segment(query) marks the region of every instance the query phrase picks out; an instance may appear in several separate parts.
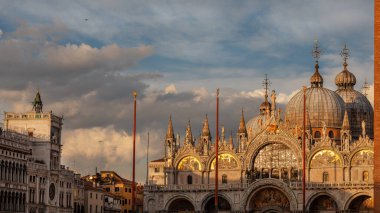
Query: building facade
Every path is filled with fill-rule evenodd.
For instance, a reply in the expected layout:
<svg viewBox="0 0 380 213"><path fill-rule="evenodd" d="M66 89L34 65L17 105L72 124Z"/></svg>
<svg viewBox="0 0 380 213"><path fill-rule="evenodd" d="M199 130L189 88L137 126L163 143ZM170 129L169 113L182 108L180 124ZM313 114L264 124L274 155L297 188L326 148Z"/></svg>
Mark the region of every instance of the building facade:
<svg viewBox="0 0 380 213"><path fill-rule="evenodd" d="M37 212L73 212L73 198L72 193L73 189L74 173L61 164L61 153L62 145L61 140L62 122L63 118L55 115L51 111L47 113L43 112L43 105L39 91L37 92L33 105L32 111L24 113L4 112L4 125L3 136L1 140L5 146L0 145L5 152L4 161L4 175L12 178L1 180L0 184L4 186L4 190L7 194L8 189L18 187L20 193L4 195L6 202L13 202L10 207L8 203L6 208L9 210L13 208L16 212L14 205L20 197L23 203L25 197L25 204L20 205L25 209L19 211L32 213ZM6 158L8 152L8 157L15 158L12 162ZM21 181L20 174L24 180Z"/></svg>
<svg viewBox="0 0 380 213"><path fill-rule="evenodd" d="M344 60L343 69L335 78L337 90L333 91L323 86L324 79L319 72L319 51L317 45L314 50L316 60L314 73L310 79L310 86L294 95L286 106L285 113L277 107L275 90L268 94L268 78L264 80L265 90L264 101L259 108L260 113L246 123L242 112L236 135L227 137L222 126L219 147L215 147L215 143L212 139L207 116L204 121L201 135L195 140L192 133L190 122L187 127L184 139L181 143L174 134L172 121L170 117L165 142L164 162L164 174L162 179L149 182L145 187L144 206L146 212L178 212L182 211L211 212L215 210L214 200L216 156L215 152L218 148L218 183L219 187L218 200L218 211L235 212L293 212L302 211L305 205L306 211L373 211L373 109L366 96L354 89L357 77L347 69L348 48L343 48L342 55ZM302 181L303 172L305 173L305 202L303 204ZM149 177L160 177L150 169ZM305 137L305 158L303 158L303 137ZM156 162L150 162L153 169ZM303 169L303 159L305 163L305 172Z"/></svg>

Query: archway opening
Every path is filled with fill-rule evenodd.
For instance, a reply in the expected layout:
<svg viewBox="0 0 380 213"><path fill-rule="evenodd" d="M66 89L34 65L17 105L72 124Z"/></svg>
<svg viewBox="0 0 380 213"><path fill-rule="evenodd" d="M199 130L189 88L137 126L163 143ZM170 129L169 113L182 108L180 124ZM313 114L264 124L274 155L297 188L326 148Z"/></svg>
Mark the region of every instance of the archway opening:
<svg viewBox="0 0 380 213"><path fill-rule="evenodd" d="M290 203L288 199L283 192L275 188L263 188L253 194L248 202L248 208L247 210L255 212L289 212L290 210Z"/></svg>
<svg viewBox="0 0 380 213"><path fill-rule="evenodd" d="M247 173L252 177L247 177L247 179L253 179L251 180L259 179L272 178L286 180L298 180L298 161L296 156L292 150L287 146L281 143L271 143L261 148L256 155L253 160L252 171Z"/></svg>
<svg viewBox="0 0 380 213"><path fill-rule="evenodd" d="M366 195L362 195L357 197L353 200L352 200L349 206L349 210L353 210L353 212L357 212L365 210L373 210L374 206L373 200L372 197Z"/></svg>
<svg viewBox="0 0 380 213"><path fill-rule="evenodd" d="M192 203L188 200L184 198L179 198L175 200L169 205L168 211L171 212L182 212L195 211L195 209Z"/></svg>
<svg viewBox="0 0 380 213"><path fill-rule="evenodd" d="M218 211L221 212L226 211L224 212L229 212L231 211L231 207L229 202L224 198L220 196L218 196ZM204 211L207 212L216 212L215 209L215 201L214 197L211 197L206 203L204 207Z"/></svg>
<svg viewBox="0 0 380 213"><path fill-rule="evenodd" d="M309 210L314 211L312 210L320 211L320 210L336 212L334 211L338 210L337 205L337 204L334 199L327 195L321 195L314 199L310 205L310 206Z"/></svg>

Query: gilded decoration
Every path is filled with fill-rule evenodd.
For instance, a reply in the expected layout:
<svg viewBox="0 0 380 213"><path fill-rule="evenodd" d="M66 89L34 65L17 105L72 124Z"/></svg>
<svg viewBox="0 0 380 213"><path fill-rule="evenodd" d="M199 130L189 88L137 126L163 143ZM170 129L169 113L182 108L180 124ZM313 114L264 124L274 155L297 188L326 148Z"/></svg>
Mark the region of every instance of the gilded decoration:
<svg viewBox="0 0 380 213"><path fill-rule="evenodd" d="M369 150L362 150L358 152L353 156L351 163L352 166L369 165L373 165L374 163L374 155L373 151Z"/></svg>
<svg viewBox="0 0 380 213"><path fill-rule="evenodd" d="M264 188L266 189L262 189L259 191L254 195L254 199L251 200L251 205L253 209L253 210L257 210L266 209L269 207L278 207L282 210L290 210L290 206L289 201L285 195L280 191L276 189L272 188Z"/></svg>
<svg viewBox="0 0 380 213"><path fill-rule="evenodd" d="M217 168L222 169L234 169L238 167L238 164L236 159L230 154L224 153L225 154L220 154L218 155L219 157L218 161L219 167ZM216 159L214 158L211 164L211 168L209 169L214 170L215 168L215 163Z"/></svg>
<svg viewBox="0 0 380 213"><path fill-rule="evenodd" d="M201 164L198 159L192 156L188 156L188 157L183 158L178 165L178 170L193 171L201 171Z"/></svg>
<svg viewBox="0 0 380 213"><path fill-rule="evenodd" d="M342 162L340 158L334 151L330 150L321 150L314 155L311 161L311 163L310 167L315 168L330 167L341 166L342 164Z"/></svg>
<svg viewBox="0 0 380 213"><path fill-rule="evenodd" d="M295 155L291 149L285 145L284 144L276 143L272 143L262 148L257 155L254 160L254 168L256 169L267 168L288 168L297 167L297 159Z"/></svg>

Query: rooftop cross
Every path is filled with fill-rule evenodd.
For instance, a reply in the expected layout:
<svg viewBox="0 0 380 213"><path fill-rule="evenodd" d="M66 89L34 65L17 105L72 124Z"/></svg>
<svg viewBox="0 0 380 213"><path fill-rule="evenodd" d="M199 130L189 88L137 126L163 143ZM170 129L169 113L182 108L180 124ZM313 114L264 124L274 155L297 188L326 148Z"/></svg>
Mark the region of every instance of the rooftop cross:
<svg viewBox="0 0 380 213"><path fill-rule="evenodd" d="M348 50L346 43L340 54L341 55L343 59L345 64L347 63L347 59L349 58L350 54L349 48Z"/></svg>
<svg viewBox="0 0 380 213"><path fill-rule="evenodd" d="M368 83L366 79L365 80L365 81L362 87L363 94L367 97L368 96L368 92L369 88L370 88Z"/></svg>
<svg viewBox="0 0 380 213"><path fill-rule="evenodd" d="M271 83L267 77L267 73L265 76L264 82L263 80L262 85L264 86L265 92L265 100L267 100L268 94L268 86L272 85L271 84Z"/></svg>
<svg viewBox="0 0 380 213"><path fill-rule="evenodd" d="M313 51L312 52L313 58L315 58L317 65L318 63L318 61L320 57L321 51L318 44L318 40L315 40L314 43Z"/></svg>

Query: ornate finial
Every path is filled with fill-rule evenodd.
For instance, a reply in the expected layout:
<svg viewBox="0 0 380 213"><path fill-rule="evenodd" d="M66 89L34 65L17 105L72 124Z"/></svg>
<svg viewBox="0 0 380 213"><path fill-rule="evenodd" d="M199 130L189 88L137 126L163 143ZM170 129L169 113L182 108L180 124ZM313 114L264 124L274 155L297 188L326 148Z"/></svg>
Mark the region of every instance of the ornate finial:
<svg viewBox="0 0 380 213"><path fill-rule="evenodd" d="M133 91L132 94L134 97L135 100L138 94L137 91Z"/></svg>
<svg viewBox="0 0 380 213"><path fill-rule="evenodd" d="M268 96L268 88L271 84L271 83L268 78L267 75L268 74L265 74L265 78L263 82L262 83L263 87L264 85L265 93L265 100L267 100Z"/></svg>
<svg viewBox="0 0 380 213"><path fill-rule="evenodd" d="M166 139L173 138L174 140L174 134L172 122L172 117L170 113L169 119L168 126L167 130Z"/></svg>
<svg viewBox="0 0 380 213"><path fill-rule="evenodd" d="M206 114L203 125L202 132L202 136L208 137L211 138L211 134L210 132L208 118L207 114Z"/></svg>
<svg viewBox="0 0 380 213"><path fill-rule="evenodd" d="M362 87L363 96L364 94L367 98L368 94L368 91L370 87L367 81L367 79L365 79L365 81Z"/></svg>
<svg viewBox="0 0 380 213"><path fill-rule="evenodd" d="M346 67L347 65L347 59L349 58L350 54L350 50L348 49L346 44L345 44L343 49L342 50L340 54L342 56L344 63L343 65Z"/></svg>
<svg viewBox="0 0 380 213"><path fill-rule="evenodd" d="M316 64L318 64L318 61L320 57L321 51L318 44L318 40L314 40L314 45L312 53L314 60L315 58Z"/></svg>
<svg viewBox="0 0 380 213"><path fill-rule="evenodd" d="M42 113L43 105L39 90L39 87L34 100L32 103L33 105L33 110L38 113Z"/></svg>

